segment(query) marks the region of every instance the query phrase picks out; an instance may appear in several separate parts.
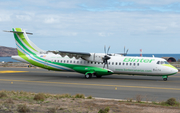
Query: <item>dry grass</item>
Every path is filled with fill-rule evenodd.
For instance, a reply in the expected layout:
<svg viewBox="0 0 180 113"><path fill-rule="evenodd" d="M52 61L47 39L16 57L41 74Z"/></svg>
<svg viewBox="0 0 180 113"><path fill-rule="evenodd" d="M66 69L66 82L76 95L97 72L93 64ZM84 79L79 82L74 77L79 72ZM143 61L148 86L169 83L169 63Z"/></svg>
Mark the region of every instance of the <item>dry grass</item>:
<svg viewBox="0 0 180 113"><path fill-rule="evenodd" d="M136 102L140 103L142 101L143 97L142 95L137 95L136 98Z"/></svg>
<svg viewBox="0 0 180 113"><path fill-rule="evenodd" d="M43 93L39 93L34 96L34 100L39 101L44 101L45 99L45 95Z"/></svg>
<svg viewBox="0 0 180 113"><path fill-rule="evenodd" d="M5 92L0 92L0 98L4 98L8 96L7 95Z"/></svg>
<svg viewBox="0 0 180 113"><path fill-rule="evenodd" d="M30 111L29 107L25 104L20 104L22 105L18 105L17 111L21 113L23 113L30 112Z"/></svg>
<svg viewBox="0 0 180 113"><path fill-rule="evenodd" d="M141 113L153 112L155 111L157 113L163 111L163 113L170 113L168 112L175 113L179 113L180 109L180 107L172 107L164 106L149 104L145 104L141 102L140 103L134 102L136 101L130 102L121 102L113 100L95 99L89 99L87 98L92 98L92 96L88 96L85 100L85 95L81 94L72 95L68 94L61 94L63 95L57 94L57 95L41 93L36 94L34 93L20 91L14 92L16 91L0 91L1 94L6 94L6 97L0 98L0 112L12 113L13 112L28 112L37 113L35 112L42 113L62 113L79 113L77 112L86 113L110 113L125 112L132 113L136 112ZM136 99L141 101L142 97L138 95ZM38 99L33 99L36 97Z"/></svg>

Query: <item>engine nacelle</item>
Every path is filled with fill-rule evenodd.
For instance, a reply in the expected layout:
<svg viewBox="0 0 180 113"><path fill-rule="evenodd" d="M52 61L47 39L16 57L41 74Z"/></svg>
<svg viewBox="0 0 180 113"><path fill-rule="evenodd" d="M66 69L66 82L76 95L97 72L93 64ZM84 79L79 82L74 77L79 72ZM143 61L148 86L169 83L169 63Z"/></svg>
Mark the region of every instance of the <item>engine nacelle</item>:
<svg viewBox="0 0 180 113"><path fill-rule="evenodd" d="M97 62L98 62L102 63L103 61L103 59L102 58L106 55L102 53L91 53L91 56L83 57L81 58L88 61Z"/></svg>

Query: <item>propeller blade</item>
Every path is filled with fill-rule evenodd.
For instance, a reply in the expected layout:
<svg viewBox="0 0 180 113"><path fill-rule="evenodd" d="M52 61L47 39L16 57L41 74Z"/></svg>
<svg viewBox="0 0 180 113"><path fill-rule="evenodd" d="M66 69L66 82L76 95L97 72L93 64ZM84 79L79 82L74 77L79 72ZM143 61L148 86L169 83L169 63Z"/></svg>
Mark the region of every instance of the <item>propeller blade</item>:
<svg viewBox="0 0 180 113"><path fill-rule="evenodd" d="M107 70L108 68L108 60L107 62Z"/></svg>
<svg viewBox="0 0 180 113"><path fill-rule="evenodd" d="M127 49L126 53L127 55L127 53L129 49Z"/></svg>
<svg viewBox="0 0 180 113"><path fill-rule="evenodd" d="M107 55L110 49L110 46L109 46L107 51Z"/></svg>
<svg viewBox="0 0 180 113"><path fill-rule="evenodd" d="M104 46L104 52L106 55L106 46Z"/></svg>
<svg viewBox="0 0 180 113"><path fill-rule="evenodd" d="M127 49L125 56L127 55L129 49Z"/></svg>
<svg viewBox="0 0 180 113"><path fill-rule="evenodd" d="M105 63L104 62L103 69L105 67Z"/></svg>
<svg viewBox="0 0 180 113"><path fill-rule="evenodd" d="M125 45L124 47L124 55L125 53Z"/></svg>

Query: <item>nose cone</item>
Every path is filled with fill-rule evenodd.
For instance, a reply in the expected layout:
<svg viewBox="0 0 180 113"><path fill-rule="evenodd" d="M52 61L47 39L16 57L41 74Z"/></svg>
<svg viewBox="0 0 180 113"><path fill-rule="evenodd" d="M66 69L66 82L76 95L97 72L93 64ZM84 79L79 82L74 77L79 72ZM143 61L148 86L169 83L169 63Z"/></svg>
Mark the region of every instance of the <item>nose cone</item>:
<svg viewBox="0 0 180 113"><path fill-rule="evenodd" d="M168 67L165 69L168 74L169 75L173 75L177 73L178 71L178 69L173 66L169 64L166 64L162 65Z"/></svg>
<svg viewBox="0 0 180 113"><path fill-rule="evenodd" d="M173 69L172 67L172 73L176 74L178 71L178 69L174 67Z"/></svg>

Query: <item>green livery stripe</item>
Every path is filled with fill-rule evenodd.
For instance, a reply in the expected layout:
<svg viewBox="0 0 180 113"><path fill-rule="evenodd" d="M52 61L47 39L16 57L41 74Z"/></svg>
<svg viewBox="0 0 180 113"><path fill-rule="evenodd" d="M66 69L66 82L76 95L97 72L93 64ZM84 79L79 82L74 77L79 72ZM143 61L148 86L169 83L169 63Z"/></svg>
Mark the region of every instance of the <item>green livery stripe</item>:
<svg viewBox="0 0 180 113"><path fill-rule="evenodd" d="M15 40L16 40L21 47L25 49L25 50L36 58L42 61L45 61L52 64L56 64L51 62L51 61L43 59L44 58L39 57L34 53L27 48L21 41L22 40L19 40L18 36L14 33ZM19 55L19 52L18 53ZM20 53L20 55L21 55L21 54ZM33 65L34 65L34 64L33 63ZM40 65L40 67L41 67L41 66Z"/></svg>
<svg viewBox="0 0 180 113"><path fill-rule="evenodd" d="M56 70L60 70L49 66L47 66L45 65L37 62L31 59L30 59L23 53L17 49L18 53L20 53L20 55L19 56L28 62L39 67L46 68L44 69Z"/></svg>
<svg viewBox="0 0 180 113"><path fill-rule="evenodd" d="M23 42L30 48L37 52L39 52L33 48L28 42L24 36L23 33L17 33ZM22 32L22 29L20 28L16 28L15 27L16 31Z"/></svg>
<svg viewBox="0 0 180 113"><path fill-rule="evenodd" d="M15 32L14 35L15 39L20 46L27 52L37 59L41 61L47 62L47 64L52 64L61 66L72 69L80 73L93 72L93 71L97 73L98 75L102 75L113 74L111 73L112 72L108 73L108 70L96 67L86 66L78 65L68 64L62 63L52 62L48 60L46 60L38 56L26 47L21 41L16 34ZM57 70L61 71L60 70L46 65L40 63L28 58L26 55L27 54L22 53L19 49L18 51L18 55L25 60L34 65L44 68L52 70ZM16 27L17 31L21 31L22 30L18 30ZM23 38L21 35L21 39Z"/></svg>
<svg viewBox="0 0 180 113"><path fill-rule="evenodd" d="M170 67L176 69L178 69L173 66L169 64L161 64L164 66Z"/></svg>
<svg viewBox="0 0 180 113"><path fill-rule="evenodd" d="M19 43L18 44L28 52L34 56L35 57L43 61L46 61L44 59L39 57L34 53L27 48L19 39L17 35L14 33L15 40Z"/></svg>

